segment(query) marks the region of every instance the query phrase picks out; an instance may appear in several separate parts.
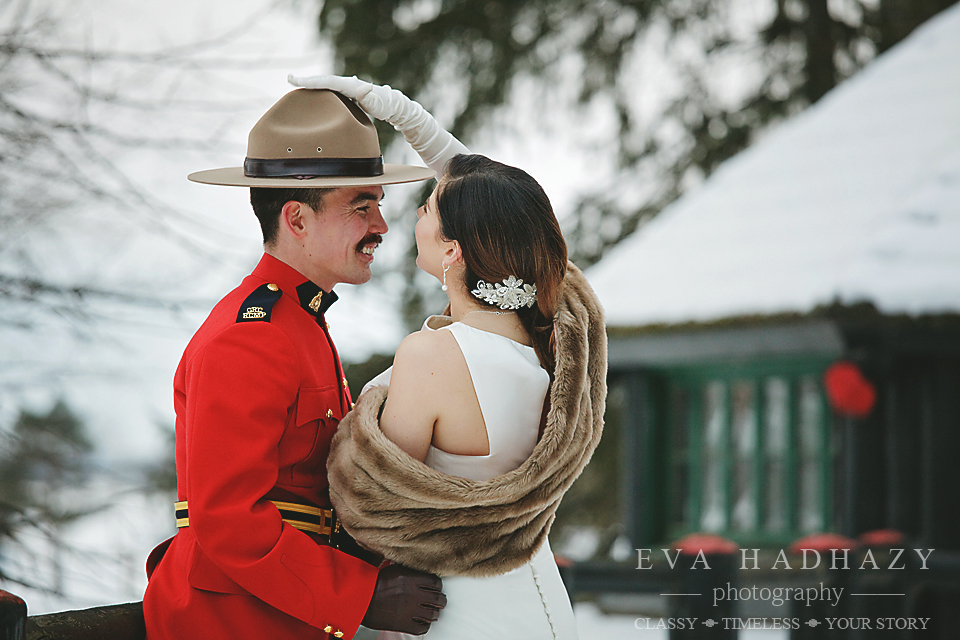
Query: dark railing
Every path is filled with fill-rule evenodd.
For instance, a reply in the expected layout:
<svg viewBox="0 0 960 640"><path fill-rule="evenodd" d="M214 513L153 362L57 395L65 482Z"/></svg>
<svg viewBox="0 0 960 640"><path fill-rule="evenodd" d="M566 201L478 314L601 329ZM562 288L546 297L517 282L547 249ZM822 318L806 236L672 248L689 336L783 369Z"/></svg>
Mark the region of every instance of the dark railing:
<svg viewBox="0 0 960 640"><path fill-rule="evenodd" d="M27 606L21 598L0 589L0 640L145 640L146 635L141 602L114 605L28 617Z"/></svg>

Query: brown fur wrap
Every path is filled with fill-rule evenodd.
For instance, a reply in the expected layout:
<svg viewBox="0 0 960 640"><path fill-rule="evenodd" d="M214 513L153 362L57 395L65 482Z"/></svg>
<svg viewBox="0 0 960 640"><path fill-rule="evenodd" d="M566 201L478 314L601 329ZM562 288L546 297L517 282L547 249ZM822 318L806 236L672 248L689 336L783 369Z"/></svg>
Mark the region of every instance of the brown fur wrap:
<svg viewBox="0 0 960 640"><path fill-rule="evenodd" d="M504 573L529 562L546 537L562 497L591 458L601 436L606 393L607 352L603 311L594 293L580 271L571 262L564 280L561 299L555 318L557 354L554 379L550 391L551 403L544 432L531 457L515 470L486 481L475 481L442 473L410 457L382 434L376 420L388 388L376 386L360 397L354 409L343 419L333 440L327 466L331 500L344 527L358 542L395 562L439 575L483 576Z"/></svg>

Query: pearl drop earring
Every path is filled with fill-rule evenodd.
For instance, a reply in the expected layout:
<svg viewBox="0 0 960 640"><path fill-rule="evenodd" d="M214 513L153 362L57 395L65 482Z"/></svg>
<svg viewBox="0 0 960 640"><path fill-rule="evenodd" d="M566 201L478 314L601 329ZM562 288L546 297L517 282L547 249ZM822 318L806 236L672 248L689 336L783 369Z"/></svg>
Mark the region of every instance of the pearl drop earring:
<svg viewBox="0 0 960 640"><path fill-rule="evenodd" d="M446 274L449 268L449 265L444 265L443 268L443 274L442 288L441 286L442 291L447 291L448 287L446 283Z"/></svg>

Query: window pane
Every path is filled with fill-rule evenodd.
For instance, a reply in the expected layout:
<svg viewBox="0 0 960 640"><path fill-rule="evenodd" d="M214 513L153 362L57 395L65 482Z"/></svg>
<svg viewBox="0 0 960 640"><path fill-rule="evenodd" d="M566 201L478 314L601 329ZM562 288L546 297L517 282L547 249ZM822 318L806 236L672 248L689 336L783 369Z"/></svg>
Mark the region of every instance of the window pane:
<svg viewBox="0 0 960 640"><path fill-rule="evenodd" d="M807 376L800 380L798 416L800 481L799 502L799 524L802 532L818 531L823 529L822 488L821 484L822 472L822 464L824 445L822 435L823 410L820 389L815 378Z"/></svg>
<svg viewBox="0 0 960 640"><path fill-rule="evenodd" d="M776 533L784 531L787 527L786 498L786 457L788 453L789 395L789 387L787 381L781 378L768 378L764 385L765 404L764 419L764 504L765 508L764 529L769 532Z"/></svg>
<svg viewBox="0 0 960 640"><path fill-rule="evenodd" d="M732 430L734 458L734 475L732 524L735 529L749 531L755 529L757 519L755 469L757 434L754 385L752 381L737 381L731 387L732 412Z"/></svg>
<svg viewBox="0 0 960 640"><path fill-rule="evenodd" d="M683 387L675 386L670 391L670 412L669 436L671 441L670 488L670 517L673 524L680 526L686 525L690 520L689 451L688 445L691 407L689 390Z"/></svg>
<svg viewBox="0 0 960 640"><path fill-rule="evenodd" d="M725 384L715 381L707 384L704 391L703 413L704 417L703 460L704 460L702 494L701 527L707 531L719 531L724 529L727 523L724 499L724 449L727 409Z"/></svg>

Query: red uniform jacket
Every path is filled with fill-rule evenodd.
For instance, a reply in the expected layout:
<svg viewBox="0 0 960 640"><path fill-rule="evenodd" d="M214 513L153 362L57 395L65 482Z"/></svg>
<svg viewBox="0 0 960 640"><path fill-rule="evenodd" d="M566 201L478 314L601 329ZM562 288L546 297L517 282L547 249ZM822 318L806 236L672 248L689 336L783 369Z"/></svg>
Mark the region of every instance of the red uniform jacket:
<svg viewBox="0 0 960 640"><path fill-rule="evenodd" d="M161 544L148 561L149 583L143 600L148 640L280 638L301 639L354 636L372 597L378 568L323 544L285 522L271 500L303 503L330 508L325 467L330 441L342 416L351 406L340 362L321 315L336 295L325 293L285 263L265 254L254 272L216 306L187 347L175 376L178 500L189 502L189 527L180 529L164 553Z"/></svg>

